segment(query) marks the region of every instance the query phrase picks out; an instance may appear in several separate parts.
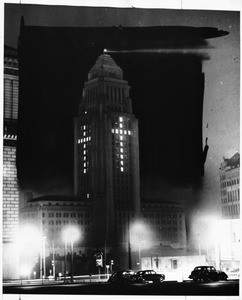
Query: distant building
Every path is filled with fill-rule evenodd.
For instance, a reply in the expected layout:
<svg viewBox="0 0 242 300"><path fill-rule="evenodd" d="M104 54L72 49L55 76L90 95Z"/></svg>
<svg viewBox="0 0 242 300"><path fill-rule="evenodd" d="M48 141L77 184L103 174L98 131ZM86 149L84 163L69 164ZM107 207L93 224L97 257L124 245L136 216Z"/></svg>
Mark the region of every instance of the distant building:
<svg viewBox="0 0 242 300"><path fill-rule="evenodd" d="M90 242L92 224L91 226L90 204L86 202L82 202L75 197L67 196L47 195L45 196L29 199L26 206L20 209L20 220L21 226L30 225L35 226L46 240L45 250L46 256L54 252L55 254L64 255L64 243L63 230L70 225L75 225L80 232L80 237L74 245L74 252L77 254L81 254L84 247L87 247Z"/></svg>
<svg viewBox="0 0 242 300"><path fill-rule="evenodd" d="M75 151L74 155L75 159L74 165L75 195L90 202L92 209L94 236L95 245L98 246L127 243L127 233L129 221L139 215L140 203L139 187L140 181L139 170L138 122L133 114L131 100L129 96L130 85L123 78L123 73L121 69L108 54L103 54L98 57L96 62L88 74L88 80L84 86L82 98L79 110L79 115L75 120Z"/></svg>
<svg viewBox="0 0 242 300"><path fill-rule="evenodd" d="M241 253L240 244L241 238L240 209L240 155L237 151L231 158L223 158L219 171L220 178L221 200L221 211L222 219L219 227L221 231L219 238L218 246L219 258L219 264L220 268L228 272L239 272L240 266L240 259Z"/></svg>
<svg viewBox="0 0 242 300"><path fill-rule="evenodd" d="M186 247L186 233L185 214L185 210L183 205L179 203L174 203L162 201L159 199L143 199L141 202L141 208L143 221L144 223L154 235L154 244L163 245L172 245L177 248L181 248Z"/></svg>
<svg viewBox="0 0 242 300"><path fill-rule="evenodd" d="M222 214L222 218L227 219L235 219L240 218L240 155L237 151L231 158L227 159L228 158L223 158L223 162L221 164L219 171L220 178L221 200Z"/></svg>
<svg viewBox="0 0 242 300"><path fill-rule="evenodd" d="M19 190L17 177L16 160L17 132L18 105L19 91L19 75L17 50L5 45L4 50L4 121L3 144L3 203L2 201L3 209L3 230L2 234L3 240L3 279L11 279L19 277L18 262L18 254L16 250L15 242L19 218Z"/></svg>

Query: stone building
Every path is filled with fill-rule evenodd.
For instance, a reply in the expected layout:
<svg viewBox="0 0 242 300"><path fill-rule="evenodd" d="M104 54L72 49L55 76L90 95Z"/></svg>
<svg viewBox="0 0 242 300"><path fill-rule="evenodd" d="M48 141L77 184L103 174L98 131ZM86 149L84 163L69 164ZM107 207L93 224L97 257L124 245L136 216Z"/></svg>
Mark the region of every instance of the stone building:
<svg viewBox="0 0 242 300"><path fill-rule="evenodd" d="M240 218L240 156L238 152L228 159L224 157L219 170L220 179L221 201L222 213L222 217L226 219L235 219Z"/></svg>
<svg viewBox="0 0 242 300"><path fill-rule="evenodd" d="M18 278L19 274L18 263L18 255L15 243L16 235L18 227L19 215L19 192L17 176L16 161L17 131L18 105L18 96L19 92L18 88L19 84L19 75L17 50L7 46L5 46L4 51L4 121L3 144L3 189L2 193L3 199L2 203L3 211L3 230L2 234L3 240L3 279L9 279Z"/></svg>
<svg viewBox="0 0 242 300"><path fill-rule="evenodd" d="M219 266L223 269L228 272L239 272L240 267L241 249L241 233L240 210L240 155L237 151L231 158L223 158L223 162L221 163L219 171L220 179L221 201L221 212L222 220L220 220L220 231L218 243L219 261Z"/></svg>
<svg viewBox="0 0 242 300"><path fill-rule="evenodd" d="M27 200L27 204L22 208L20 210L20 222L21 226L29 225L36 227L43 237L45 237L46 242L45 247L45 252L46 256L53 252L57 255L64 256L64 239L63 234L64 230L70 226L75 226L78 230L80 234L78 239L74 244L74 253L79 254L83 253L83 248L88 247L90 242L92 225L91 222L91 218L90 203L86 202L81 202L78 198L70 196L47 195Z"/></svg>
<svg viewBox="0 0 242 300"><path fill-rule="evenodd" d="M186 247L186 234L185 211L183 204L162 201L159 199L143 199L141 202L141 208L144 225L148 227L149 231L153 232L154 244L159 245L172 245L176 248L182 248Z"/></svg>

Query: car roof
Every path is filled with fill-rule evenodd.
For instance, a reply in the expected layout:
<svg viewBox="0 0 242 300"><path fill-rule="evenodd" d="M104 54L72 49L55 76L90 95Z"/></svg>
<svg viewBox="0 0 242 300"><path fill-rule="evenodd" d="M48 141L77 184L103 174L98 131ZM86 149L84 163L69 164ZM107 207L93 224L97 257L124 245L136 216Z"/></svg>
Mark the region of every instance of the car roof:
<svg viewBox="0 0 242 300"><path fill-rule="evenodd" d="M198 266L195 268L214 268L214 266Z"/></svg>

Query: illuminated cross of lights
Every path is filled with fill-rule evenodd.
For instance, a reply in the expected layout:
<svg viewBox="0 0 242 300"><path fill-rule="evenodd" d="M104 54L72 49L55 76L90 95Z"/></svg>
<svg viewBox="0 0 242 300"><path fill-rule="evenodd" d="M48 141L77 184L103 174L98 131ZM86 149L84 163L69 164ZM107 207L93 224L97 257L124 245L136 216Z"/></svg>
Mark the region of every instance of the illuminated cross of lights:
<svg viewBox="0 0 242 300"><path fill-rule="evenodd" d="M78 139L78 144L82 144L83 146L83 172L84 174L87 173L88 169L89 163L87 160L87 154L88 150L87 149L87 145L91 140L91 136L87 136L88 132L86 131L87 127L86 125L83 126L82 137Z"/></svg>
<svg viewBox="0 0 242 300"><path fill-rule="evenodd" d="M127 135L131 135L131 131L129 130L124 129L123 118L124 117L119 117L119 119L118 128L112 128L112 132L113 134L117 134L119 137L119 142L120 140L119 147L120 145L119 150L120 156L119 154L120 171L123 172L124 172L124 147L123 149L124 143L124 136Z"/></svg>

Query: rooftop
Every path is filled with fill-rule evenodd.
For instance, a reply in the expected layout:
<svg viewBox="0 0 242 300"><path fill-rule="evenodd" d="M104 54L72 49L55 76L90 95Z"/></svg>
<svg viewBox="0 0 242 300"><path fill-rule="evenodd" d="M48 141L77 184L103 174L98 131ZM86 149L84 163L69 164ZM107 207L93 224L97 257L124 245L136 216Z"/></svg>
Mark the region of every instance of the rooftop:
<svg viewBox="0 0 242 300"><path fill-rule="evenodd" d="M116 63L110 55L104 53L99 56L94 65L91 69L88 74L88 80L90 80L99 77L106 77L118 79L123 79L123 72L122 70Z"/></svg>

